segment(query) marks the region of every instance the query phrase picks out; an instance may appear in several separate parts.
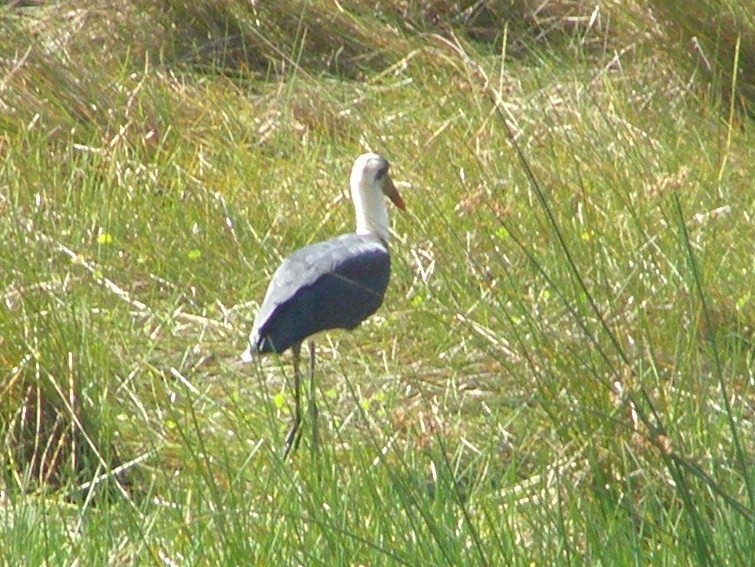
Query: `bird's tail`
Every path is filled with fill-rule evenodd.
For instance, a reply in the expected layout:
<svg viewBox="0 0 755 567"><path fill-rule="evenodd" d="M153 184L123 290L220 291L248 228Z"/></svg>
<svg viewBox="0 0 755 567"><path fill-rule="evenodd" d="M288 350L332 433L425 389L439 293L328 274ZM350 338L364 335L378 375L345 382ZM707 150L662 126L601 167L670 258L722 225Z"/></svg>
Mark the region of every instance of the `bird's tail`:
<svg viewBox="0 0 755 567"><path fill-rule="evenodd" d="M251 343L250 343L245 350L241 355L241 361L244 363L251 363L254 359L256 352L256 350Z"/></svg>

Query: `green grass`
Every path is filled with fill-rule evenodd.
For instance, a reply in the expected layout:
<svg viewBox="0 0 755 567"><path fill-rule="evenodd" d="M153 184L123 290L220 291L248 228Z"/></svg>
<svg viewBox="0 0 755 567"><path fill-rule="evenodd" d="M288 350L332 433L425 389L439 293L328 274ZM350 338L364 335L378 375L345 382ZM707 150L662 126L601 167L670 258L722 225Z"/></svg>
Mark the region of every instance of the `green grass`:
<svg viewBox="0 0 755 567"><path fill-rule="evenodd" d="M631 3L578 14L578 2L520 3L509 28L493 8L454 12L442 3L366 3L284 2L271 9L228 0L200 10L189 3L140 0L107 10L94 1L73 12L67 3L0 9L0 379L0 545L5 564L540 565L747 565L755 552L755 298L752 291L755 156L748 75L734 73L728 32L708 73L685 50L685 34L706 22L673 10L653 15ZM353 229L347 182L352 160L368 148L386 155L409 211L393 214L393 276L384 306L354 333L336 332L318 337L319 453L311 450L309 421L296 459L284 463L280 452L292 408L290 356L269 357L256 367L237 363L256 308L280 259L301 245ZM755 27L748 10L726 3L745 40ZM693 35L715 44L720 22ZM753 57L742 47L736 63L746 71Z"/></svg>

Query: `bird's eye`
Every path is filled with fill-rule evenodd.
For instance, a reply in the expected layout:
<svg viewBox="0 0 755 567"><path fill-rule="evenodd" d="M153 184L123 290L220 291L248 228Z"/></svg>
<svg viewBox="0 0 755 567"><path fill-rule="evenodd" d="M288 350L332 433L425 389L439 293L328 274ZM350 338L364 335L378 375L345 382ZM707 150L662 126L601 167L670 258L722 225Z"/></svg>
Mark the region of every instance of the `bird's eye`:
<svg viewBox="0 0 755 567"><path fill-rule="evenodd" d="M375 176L376 180L380 180L387 174L389 167L387 163L386 164L380 167L377 172Z"/></svg>

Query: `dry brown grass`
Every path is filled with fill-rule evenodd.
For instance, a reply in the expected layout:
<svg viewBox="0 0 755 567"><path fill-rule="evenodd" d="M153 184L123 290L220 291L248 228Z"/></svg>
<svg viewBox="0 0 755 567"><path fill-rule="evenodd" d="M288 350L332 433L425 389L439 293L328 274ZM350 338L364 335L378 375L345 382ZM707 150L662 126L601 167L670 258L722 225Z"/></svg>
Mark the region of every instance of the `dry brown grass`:
<svg viewBox="0 0 755 567"><path fill-rule="evenodd" d="M700 79L703 94L722 99L724 106L755 118L755 12L744 3L728 1L706 2L694 2L657 0L651 3L660 33L659 38L677 63L696 75Z"/></svg>

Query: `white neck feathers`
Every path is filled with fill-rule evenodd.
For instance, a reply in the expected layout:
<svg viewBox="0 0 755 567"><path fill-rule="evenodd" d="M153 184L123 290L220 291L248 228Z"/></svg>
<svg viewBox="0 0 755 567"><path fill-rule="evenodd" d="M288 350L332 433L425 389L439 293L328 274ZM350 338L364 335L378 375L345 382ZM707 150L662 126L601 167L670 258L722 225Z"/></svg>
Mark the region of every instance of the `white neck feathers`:
<svg viewBox="0 0 755 567"><path fill-rule="evenodd" d="M351 193L356 215L356 234L369 234L377 236L387 243L390 237L389 228L389 220L382 189L379 183L374 177L374 173L365 169L361 157L354 166L350 178ZM363 157L372 155L367 153Z"/></svg>

